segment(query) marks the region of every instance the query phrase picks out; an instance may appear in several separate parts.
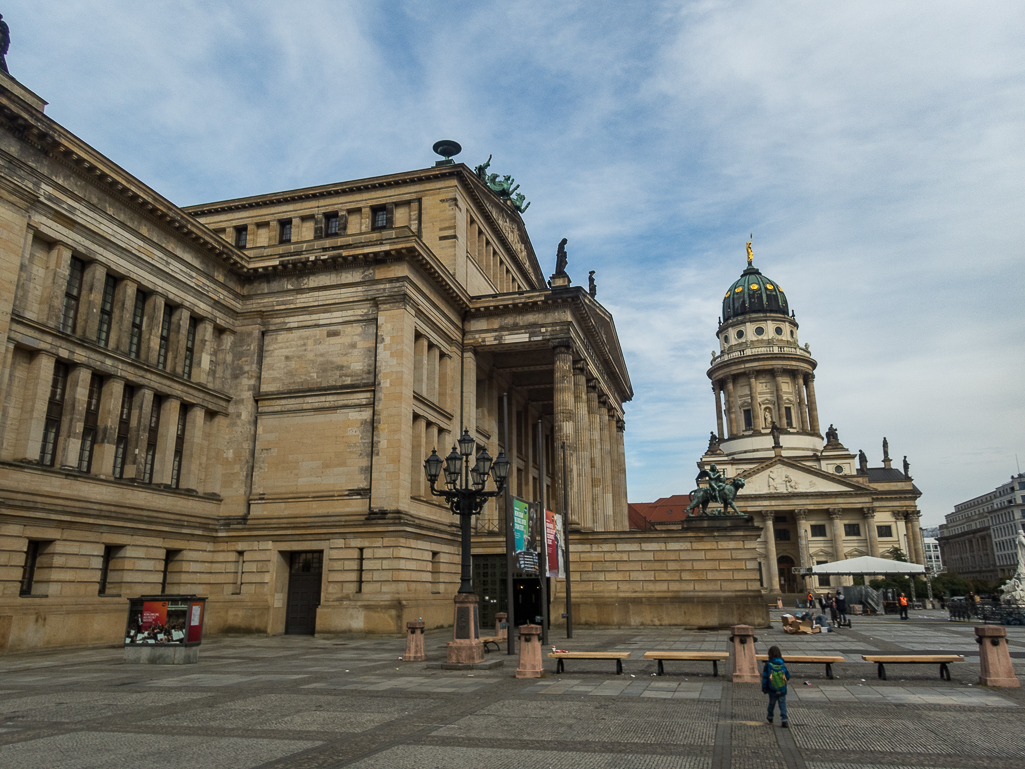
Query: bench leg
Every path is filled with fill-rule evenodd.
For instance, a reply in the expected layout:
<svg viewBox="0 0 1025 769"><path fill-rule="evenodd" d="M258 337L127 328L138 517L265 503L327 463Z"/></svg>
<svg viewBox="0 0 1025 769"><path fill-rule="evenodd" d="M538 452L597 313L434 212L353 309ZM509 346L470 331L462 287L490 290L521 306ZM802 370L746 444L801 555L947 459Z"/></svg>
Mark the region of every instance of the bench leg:
<svg viewBox="0 0 1025 769"><path fill-rule="evenodd" d="M949 669L946 663L940 663L940 676L942 680L950 681L951 679Z"/></svg>
<svg viewBox="0 0 1025 769"><path fill-rule="evenodd" d="M622 668L622 660L618 659L615 660L616 664L616 673L617 675L621 675L623 671Z"/></svg>
<svg viewBox="0 0 1025 769"><path fill-rule="evenodd" d="M560 674L564 672L564 660L560 658L557 661L557 669L555 673Z"/></svg>
<svg viewBox="0 0 1025 769"><path fill-rule="evenodd" d="M828 679L833 679L833 674L831 664L830 662L825 663L825 668L826 674Z"/></svg>
<svg viewBox="0 0 1025 769"><path fill-rule="evenodd" d="M887 680L886 675L885 668L883 663L877 663L878 668L877 671L878 678L883 680Z"/></svg>
<svg viewBox="0 0 1025 769"><path fill-rule="evenodd" d="M660 676L664 675L664 669L663 660L659 659L657 662L657 675Z"/></svg>
<svg viewBox="0 0 1025 769"><path fill-rule="evenodd" d="M713 675L714 677L718 677L718 667L717 660L712 660L713 668Z"/></svg>

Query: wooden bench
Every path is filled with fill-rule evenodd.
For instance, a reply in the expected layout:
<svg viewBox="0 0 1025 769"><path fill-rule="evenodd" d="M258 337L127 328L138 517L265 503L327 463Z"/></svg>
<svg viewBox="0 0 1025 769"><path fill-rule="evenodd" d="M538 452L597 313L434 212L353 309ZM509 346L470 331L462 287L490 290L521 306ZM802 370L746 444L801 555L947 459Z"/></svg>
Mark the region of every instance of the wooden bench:
<svg viewBox="0 0 1025 769"><path fill-rule="evenodd" d="M622 674L622 660L627 659L631 656L631 652L572 652L565 651L561 652L552 652L548 654L548 658L552 658L557 660L557 666L556 673L564 673L564 660L573 659L615 660L616 664L616 675Z"/></svg>
<svg viewBox="0 0 1025 769"><path fill-rule="evenodd" d="M500 651L502 642L507 640L507 638L499 636L491 636L489 637L484 637L480 639L484 647L485 654L490 651L489 644L495 644L495 651Z"/></svg>
<svg viewBox="0 0 1025 769"><path fill-rule="evenodd" d="M876 663L878 678L887 680L885 668L885 663L896 664L939 664L940 676L942 680L952 680L947 665L951 663L964 661L964 657L960 655L949 654L931 655L911 655L862 655L863 660Z"/></svg>
<svg viewBox="0 0 1025 769"><path fill-rule="evenodd" d="M828 679L834 679L832 665L845 662L845 658L841 656L819 655L783 655L783 659L784 663L813 663L824 664L826 675ZM760 654L755 656L758 661L764 662L768 660L768 654Z"/></svg>
<svg viewBox="0 0 1025 769"><path fill-rule="evenodd" d="M680 661L711 661L713 666L713 676L718 676L718 662L728 660L729 652L698 652L676 651L650 651L644 653L644 659L654 659L658 662L657 675L661 676L665 674L663 662L667 660Z"/></svg>

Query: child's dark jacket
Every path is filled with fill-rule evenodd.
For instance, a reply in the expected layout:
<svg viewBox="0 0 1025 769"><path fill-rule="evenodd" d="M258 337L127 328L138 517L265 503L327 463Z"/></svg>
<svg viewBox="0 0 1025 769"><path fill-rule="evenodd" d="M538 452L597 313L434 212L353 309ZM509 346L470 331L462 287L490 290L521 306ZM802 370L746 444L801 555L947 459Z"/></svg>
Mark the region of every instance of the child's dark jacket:
<svg viewBox="0 0 1025 769"><path fill-rule="evenodd" d="M768 660L763 667L762 676L762 692L767 694L772 691L769 684L770 672L770 666L781 666L786 679L789 682L790 674L783 661L782 658L776 657ZM785 696L787 692L786 685L782 690L775 692L781 696Z"/></svg>

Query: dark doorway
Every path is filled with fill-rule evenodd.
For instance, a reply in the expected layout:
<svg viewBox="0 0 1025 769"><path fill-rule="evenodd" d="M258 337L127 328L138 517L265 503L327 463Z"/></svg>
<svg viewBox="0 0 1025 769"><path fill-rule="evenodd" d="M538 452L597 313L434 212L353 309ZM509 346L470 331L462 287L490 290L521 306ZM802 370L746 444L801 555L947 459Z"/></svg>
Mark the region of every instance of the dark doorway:
<svg viewBox="0 0 1025 769"><path fill-rule="evenodd" d="M781 592L786 593L794 593L798 592L798 588L797 583L798 577L794 569L795 563L793 559L786 555L778 557L777 561L779 582Z"/></svg>
<svg viewBox="0 0 1025 769"><path fill-rule="evenodd" d="M541 624L542 610L542 598L540 581L536 578L514 579L514 598L515 622L517 626L529 623L534 624Z"/></svg>
<svg viewBox="0 0 1025 769"><path fill-rule="evenodd" d="M315 631L316 611L320 601L322 577L322 551L299 551L290 553L290 562L285 633L290 634L313 635Z"/></svg>
<svg viewBox="0 0 1025 769"><path fill-rule="evenodd" d="M506 567L506 558L504 554L497 555L473 555L472 560L472 579L474 590L479 600L481 633L486 636L492 635L498 612L507 612Z"/></svg>

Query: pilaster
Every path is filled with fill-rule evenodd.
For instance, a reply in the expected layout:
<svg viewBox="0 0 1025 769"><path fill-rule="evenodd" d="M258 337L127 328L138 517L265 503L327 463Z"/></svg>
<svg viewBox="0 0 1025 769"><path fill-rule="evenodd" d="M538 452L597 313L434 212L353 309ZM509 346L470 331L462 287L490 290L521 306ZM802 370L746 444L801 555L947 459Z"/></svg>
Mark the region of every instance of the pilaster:
<svg viewBox="0 0 1025 769"><path fill-rule="evenodd" d="M173 459L175 448L179 410L183 405L179 398L165 397L161 405L156 454L154 460L153 483L167 485L171 484L172 476Z"/></svg>
<svg viewBox="0 0 1025 769"><path fill-rule="evenodd" d="M206 420L206 411L201 405L188 405L187 410L184 441L179 482L179 488L201 491L201 459L203 455L203 448L206 438L204 431ZM186 408L183 404L180 408Z"/></svg>
<svg viewBox="0 0 1025 769"><path fill-rule="evenodd" d="M807 375L807 386L808 406L811 432L815 434L820 434L819 419L817 409L817 403L814 384L815 378L814 372Z"/></svg>
<svg viewBox="0 0 1025 769"><path fill-rule="evenodd" d="M26 382L23 406L13 456L18 460L35 462L39 461L40 449L43 436L46 414L56 360L55 356L47 352L38 352L31 361Z"/></svg>
<svg viewBox="0 0 1025 769"><path fill-rule="evenodd" d="M601 446L603 475L604 481L602 485L603 501L604 531L614 531L613 510L612 502L613 496L613 488L612 479L614 475L607 413L608 409L608 399L604 395L599 398L599 422Z"/></svg>
<svg viewBox="0 0 1025 769"><path fill-rule="evenodd" d="M121 404L126 380L119 377L105 377L102 387L97 422L96 440L94 446L92 467L93 473L101 477L110 478L112 474L116 445L116 438Z"/></svg>
<svg viewBox="0 0 1025 769"><path fill-rule="evenodd" d="M721 383L717 380L712 382L712 389L714 394L716 410L716 418L717 434L719 441L724 441L724 435L723 412L721 394Z"/></svg>
<svg viewBox="0 0 1025 769"><path fill-rule="evenodd" d="M774 524L774 515L772 510L762 510L766 555L766 568L768 579L767 586L770 592L776 593L780 591Z"/></svg>
<svg viewBox="0 0 1025 769"><path fill-rule="evenodd" d="M61 434L58 442L55 466L64 469L77 470L92 371L83 365L71 366L68 376L61 422Z"/></svg>
<svg viewBox="0 0 1025 769"><path fill-rule="evenodd" d="M573 378L574 424L576 451L577 480L576 487L576 505L581 528L585 531L593 531L595 527L594 509L591 489L592 485L591 466L591 447L590 426L588 414L586 368L586 364L583 360L574 362Z"/></svg>
<svg viewBox="0 0 1025 769"><path fill-rule="evenodd" d="M98 262L91 262L85 266L79 311L78 324L81 335L90 341L96 341L98 332L100 312L103 296L104 286L107 272L105 266Z"/></svg>
<svg viewBox="0 0 1025 769"><path fill-rule="evenodd" d="M875 519L876 513L874 509L870 507L864 507L863 511L869 548L869 555L873 557L880 557L879 549L878 536Z"/></svg>
<svg viewBox="0 0 1025 769"><path fill-rule="evenodd" d="M604 504L603 475L601 433L599 414L599 405L597 387L597 380L590 379L586 382L589 426L591 470L591 488L594 529L598 531L605 531Z"/></svg>
<svg viewBox="0 0 1025 769"><path fill-rule="evenodd" d="M565 485L565 490L557 488L554 503L549 505L552 510L561 510L568 518L569 524L580 527L580 511L575 509L565 510L563 492L566 499L572 500L576 499L576 484L575 419L573 365L573 350L569 344L559 344L554 347L554 426L555 430L553 463L556 471L554 475ZM563 473L562 452L563 443L566 451L565 474Z"/></svg>
<svg viewBox="0 0 1025 769"><path fill-rule="evenodd" d="M370 512L408 511L410 494L409 470L411 459L415 317L404 301L380 302L378 313L373 448L373 461Z"/></svg>

